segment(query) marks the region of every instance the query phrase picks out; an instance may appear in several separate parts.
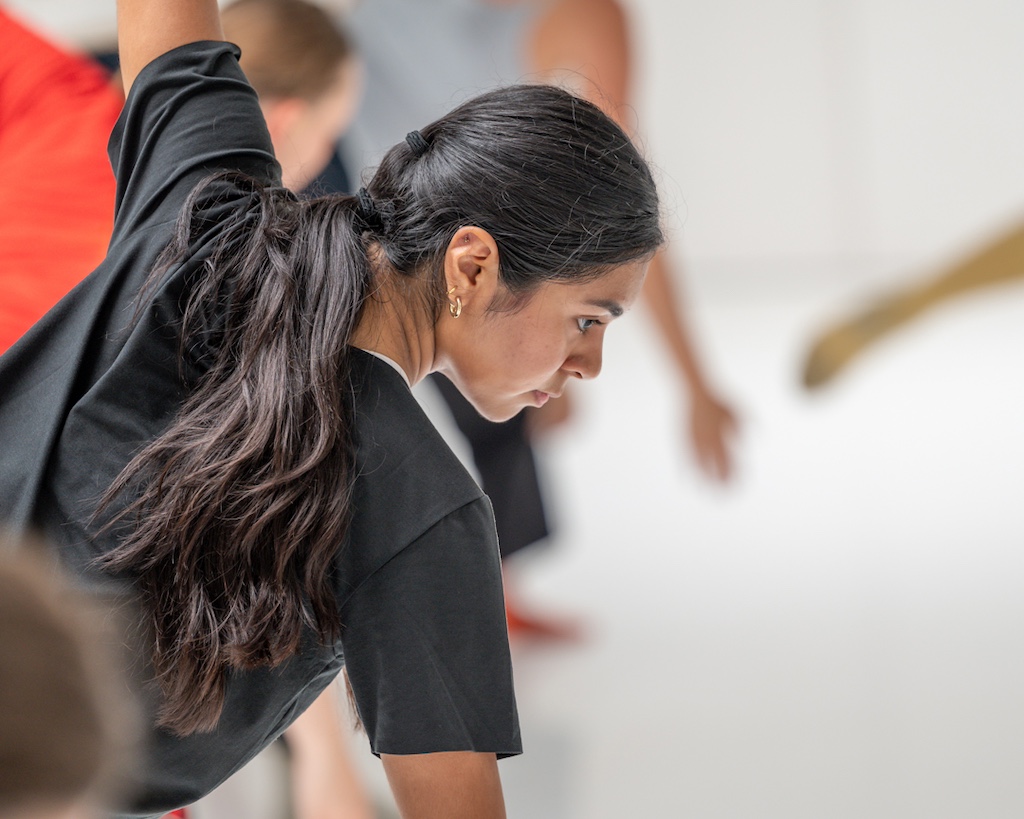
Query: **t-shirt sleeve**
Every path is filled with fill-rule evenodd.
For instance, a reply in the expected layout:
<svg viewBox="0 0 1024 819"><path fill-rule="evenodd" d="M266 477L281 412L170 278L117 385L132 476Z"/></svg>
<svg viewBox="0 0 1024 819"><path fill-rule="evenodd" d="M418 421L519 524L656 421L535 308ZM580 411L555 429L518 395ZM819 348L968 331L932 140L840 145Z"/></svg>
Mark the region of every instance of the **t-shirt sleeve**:
<svg viewBox="0 0 1024 819"><path fill-rule="evenodd" d="M133 84L120 117L112 132L108 150L117 181L113 243L139 228L174 220L191 189L204 178L219 171L239 171L269 185L280 185L280 170L256 95L238 65L239 48L230 43L209 41L187 44L162 55L143 68Z"/></svg>
<svg viewBox="0 0 1024 819"><path fill-rule="evenodd" d="M362 583L342 609L343 643L346 667L361 718L374 754L412 754L449 751L493 752L502 757L522 752L501 586L500 562L495 539L480 535L494 529L486 499L481 498L446 516Z"/></svg>

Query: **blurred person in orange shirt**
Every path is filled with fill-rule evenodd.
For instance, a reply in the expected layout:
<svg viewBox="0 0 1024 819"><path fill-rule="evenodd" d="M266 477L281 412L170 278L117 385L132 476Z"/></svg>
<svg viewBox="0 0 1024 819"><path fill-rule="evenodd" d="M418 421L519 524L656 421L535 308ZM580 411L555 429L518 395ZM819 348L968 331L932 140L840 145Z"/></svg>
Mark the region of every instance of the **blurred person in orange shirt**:
<svg viewBox="0 0 1024 819"><path fill-rule="evenodd" d="M123 96L105 68L88 56L63 49L34 32L0 6L0 242L0 353L12 345L27 329L100 262L105 253L113 222L115 182L106 153L107 140L123 105Z"/></svg>

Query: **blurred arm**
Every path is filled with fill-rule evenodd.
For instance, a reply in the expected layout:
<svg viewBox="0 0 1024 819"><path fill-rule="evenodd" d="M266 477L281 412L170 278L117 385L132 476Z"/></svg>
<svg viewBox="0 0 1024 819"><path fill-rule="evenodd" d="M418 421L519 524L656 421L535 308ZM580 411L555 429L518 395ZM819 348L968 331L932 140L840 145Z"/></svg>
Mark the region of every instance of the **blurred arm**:
<svg viewBox="0 0 1024 819"><path fill-rule="evenodd" d="M663 249L656 254L650 265L643 289L645 301L652 313L662 338L687 387L690 403L689 434L698 464L707 476L720 481L727 481L733 473L731 442L739 426L732 410L709 385L701 365L682 312L678 307L679 302L672 276L667 265L667 252Z"/></svg>
<svg viewBox="0 0 1024 819"><path fill-rule="evenodd" d="M629 95L631 65L628 23L624 10L616 0L556 0L538 19L527 46L528 57L532 69L545 80L569 86L577 93L600 107L631 135L634 129L624 122Z"/></svg>
<svg viewBox="0 0 1024 819"><path fill-rule="evenodd" d="M534 70L546 78L569 83L579 93L600 107L628 133L635 131L625 119L632 111L629 102L631 55L627 16L617 0L557 0L539 20L527 47ZM652 312L660 334L687 389L690 399L689 434L699 466L710 478L727 480L732 472L731 440L737 430L737 421L732 411L710 386L696 352L669 266L667 253L663 248L652 260L643 289L644 299Z"/></svg>
<svg viewBox="0 0 1024 819"><path fill-rule="evenodd" d="M1024 276L1024 224L1017 224L1011 229L950 265L942 268L938 274L921 282L886 294L821 333L811 346L803 366L803 385L809 389L815 389L830 381L854 360L887 335L929 310L966 292Z"/></svg>
<svg viewBox="0 0 1024 819"><path fill-rule="evenodd" d="M375 815L370 800L356 771L351 757L347 738L343 732L343 718L335 685L330 685L318 698L287 730L285 736L291 756L291 775L294 811L296 819L372 819Z"/></svg>

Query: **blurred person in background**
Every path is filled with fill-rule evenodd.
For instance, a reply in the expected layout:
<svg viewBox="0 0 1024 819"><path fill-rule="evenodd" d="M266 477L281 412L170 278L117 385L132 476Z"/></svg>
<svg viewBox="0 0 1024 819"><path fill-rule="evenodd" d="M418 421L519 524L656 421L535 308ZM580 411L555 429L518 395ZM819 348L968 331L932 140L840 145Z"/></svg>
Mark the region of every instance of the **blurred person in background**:
<svg viewBox="0 0 1024 819"><path fill-rule="evenodd" d="M37 320L101 261L110 238L114 205L114 176L105 150L109 136L123 104L123 95L105 68L92 58L52 43L0 6L0 353L7 349Z"/></svg>
<svg viewBox="0 0 1024 819"><path fill-rule="evenodd" d="M635 137L631 91L634 60L628 15L618 0L358 0L346 20L356 39L366 70L366 94L354 120L341 142L340 153L349 178L358 181L360 170L376 163L383 151L423 118L429 118L464 97L492 87L523 81L557 83L592 101ZM550 521L534 450L535 439L570 416L567 396L498 425L481 418L448 380L436 375L432 379L472 451L473 464L494 507L505 574L506 608L511 634L571 640L583 632L576 621L532 610L518 598L512 567L516 553L549 537ZM699 468L711 480L724 483L734 476L734 448L738 427L736 415L708 375L698 355L666 247L653 259L643 290L644 300L664 341L688 404L684 425Z"/></svg>
<svg viewBox="0 0 1024 819"><path fill-rule="evenodd" d="M14 343L22 334L103 259L113 222L115 182L105 147L123 104L123 93L116 70L116 54L91 55L75 52L39 34L0 5L0 212L0 354ZM337 140L351 120L360 94L360 67L350 40L339 22L314 3L303 0L237 0L222 9L224 24L234 41L244 43L242 68L259 94L262 109L282 168L284 185L300 192L329 162Z"/></svg>
<svg viewBox="0 0 1024 819"><path fill-rule="evenodd" d="M282 184L299 194L328 166L338 141L348 128L356 111L362 91L361 64L350 38L341 21L329 14L317 3L306 0L232 0L221 9L221 16L225 37L241 48L240 66L257 93L278 160L282 164Z"/></svg>

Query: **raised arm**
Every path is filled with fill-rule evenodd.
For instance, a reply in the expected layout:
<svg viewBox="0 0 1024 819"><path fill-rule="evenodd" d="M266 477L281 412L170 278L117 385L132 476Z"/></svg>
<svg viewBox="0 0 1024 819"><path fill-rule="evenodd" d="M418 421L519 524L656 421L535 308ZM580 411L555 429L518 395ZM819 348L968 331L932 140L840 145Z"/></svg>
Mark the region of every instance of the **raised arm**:
<svg viewBox="0 0 1024 819"><path fill-rule="evenodd" d="M200 40L223 40L217 0L118 0L117 26L120 67L126 96L139 72L154 59L179 46Z"/></svg>

